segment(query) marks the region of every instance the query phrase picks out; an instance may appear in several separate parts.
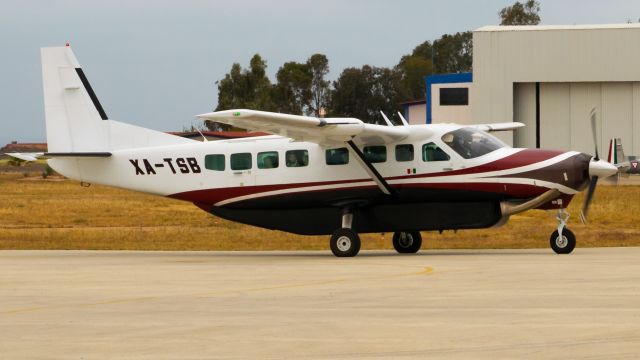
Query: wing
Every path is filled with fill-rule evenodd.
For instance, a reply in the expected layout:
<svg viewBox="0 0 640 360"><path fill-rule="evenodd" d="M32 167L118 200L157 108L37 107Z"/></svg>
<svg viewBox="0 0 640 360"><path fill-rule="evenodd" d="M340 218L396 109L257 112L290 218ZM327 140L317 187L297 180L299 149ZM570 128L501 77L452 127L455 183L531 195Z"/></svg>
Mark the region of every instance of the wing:
<svg viewBox="0 0 640 360"><path fill-rule="evenodd" d="M409 136L409 128L402 126L385 126L365 123L357 118L320 118L242 109L228 110L197 115L199 118L227 124L252 131L260 131L291 138L297 141L306 141L318 143L322 145L340 144L352 140L360 145L367 144L385 144L401 140Z"/></svg>
<svg viewBox="0 0 640 360"><path fill-rule="evenodd" d="M469 127L488 132L499 131L508 131L517 129L525 126L525 124L518 122L508 122L504 123L482 124L473 125L469 125Z"/></svg>
<svg viewBox="0 0 640 360"><path fill-rule="evenodd" d="M40 152L36 153L5 153L6 155L25 161L29 162L36 161L45 154L41 152Z"/></svg>

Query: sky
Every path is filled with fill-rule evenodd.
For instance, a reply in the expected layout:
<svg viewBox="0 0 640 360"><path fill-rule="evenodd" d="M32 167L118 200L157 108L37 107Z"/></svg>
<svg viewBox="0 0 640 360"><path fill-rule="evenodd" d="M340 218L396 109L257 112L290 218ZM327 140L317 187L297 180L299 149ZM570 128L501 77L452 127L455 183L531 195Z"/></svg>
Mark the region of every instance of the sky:
<svg viewBox="0 0 640 360"><path fill-rule="evenodd" d="M171 1L165 0L0 0L0 147L13 140L24 142L45 142L45 131L39 47L61 46L69 42L110 119L164 131L177 131L199 122L194 115L211 111L217 104L216 81L222 79L235 61L246 67L252 55L258 52L267 62L272 81L278 68L286 61L302 62L315 52L327 55L331 70L330 79L336 79L344 68L365 65L392 67L405 54L424 41L437 39L443 34L465 31L499 23L498 11L516 1L478 0L398 0L394 1L366 0L232 0L212 1L190 0ZM640 0L541 0L541 24L591 24L622 23L640 19Z"/></svg>

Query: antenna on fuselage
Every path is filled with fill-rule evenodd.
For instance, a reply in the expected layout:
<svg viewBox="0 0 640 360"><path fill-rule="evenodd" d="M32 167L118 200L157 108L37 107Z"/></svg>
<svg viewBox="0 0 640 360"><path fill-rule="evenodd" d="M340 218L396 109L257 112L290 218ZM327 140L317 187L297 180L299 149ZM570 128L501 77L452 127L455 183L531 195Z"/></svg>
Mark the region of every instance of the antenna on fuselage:
<svg viewBox="0 0 640 360"><path fill-rule="evenodd" d="M404 117L401 112L397 112L397 113L399 116L404 126L408 126L409 124L408 122Z"/></svg>
<svg viewBox="0 0 640 360"><path fill-rule="evenodd" d="M381 109L380 112L381 114L388 126L394 126L389 119Z"/></svg>

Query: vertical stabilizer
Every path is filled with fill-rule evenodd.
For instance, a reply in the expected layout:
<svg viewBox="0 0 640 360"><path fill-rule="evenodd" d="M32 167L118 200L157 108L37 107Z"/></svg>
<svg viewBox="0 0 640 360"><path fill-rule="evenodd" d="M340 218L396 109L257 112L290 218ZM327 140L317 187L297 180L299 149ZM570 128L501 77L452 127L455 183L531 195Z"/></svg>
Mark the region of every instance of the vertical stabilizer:
<svg viewBox="0 0 640 360"><path fill-rule="evenodd" d="M53 153L96 152L107 152L113 150L192 143L194 140L183 138L165 133L128 124L110 120L92 88L69 45L62 47L50 47L41 49L44 96L48 151Z"/></svg>
<svg viewBox="0 0 640 360"><path fill-rule="evenodd" d="M610 140L608 157L608 161L612 164L620 164L626 161L626 159L621 141L621 138L614 138Z"/></svg>
<svg viewBox="0 0 640 360"><path fill-rule="evenodd" d="M48 152L108 151L108 136L106 126L103 121L108 119L107 115L99 102L69 45L62 47L41 48L45 112L48 148Z"/></svg>

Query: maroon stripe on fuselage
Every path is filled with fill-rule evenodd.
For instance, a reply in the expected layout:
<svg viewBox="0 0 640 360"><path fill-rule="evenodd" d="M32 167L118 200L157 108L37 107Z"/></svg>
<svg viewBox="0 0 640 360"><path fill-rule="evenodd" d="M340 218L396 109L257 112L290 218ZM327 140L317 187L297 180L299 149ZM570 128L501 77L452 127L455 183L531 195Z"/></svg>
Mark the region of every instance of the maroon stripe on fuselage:
<svg viewBox="0 0 640 360"><path fill-rule="evenodd" d="M173 194L168 197L194 202L213 204L233 198L266 192L307 187L346 184L373 181L369 178L359 179L301 183L247 186L198 190ZM505 170L525 166L550 159L563 153L562 151L555 151L535 149L526 149L489 163L463 169L450 171L391 177L384 178L388 180L414 179L456 175L466 175ZM462 189L472 191L494 192L515 197L527 197L539 195L547 189L531 185L480 183L414 183L410 184L392 184L393 187L402 188L425 188ZM343 189L370 188L377 187L373 185L356 185ZM316 192L325 190L312 190Z"/></svg>
<svg viewBox="0 0 640 360"><path fill-rule="evenodd" d="M168 197L194 202L198 202L215 203L237 197L266 192L288 189L339 184L345 184L369 181L373 181L370 179L359 179L355 180L346 180L319 182L298 183L286 184L262 185L223 188L207 189L184 192L170 195ZM349 188L359 188L364 186L355 186ZM375 188L375 185L370 186Z"/></svg>
<svg viewBox="0 0 640 360"><path fill-rule="evenodd" d="M392 184L393 187L402 191L402 189L429 189L458 190L470 192L488 192L505 196L511 198L527 198L536 196L542 194L547 188L524 184L486 183L478 182L480 183L423 183L401 184ZM308 186L307 184L295 184L296 186L275 185L259 186L252 186L229 188L209 189L186 192L170 195L169 197L197 203L215 204L221 201L249 195L257 194L280 190L289 189L294 190L290 193L269 195L263 197L295 196L295 189ZM355 185L348 187L311 190L305 190L304 193L319 192L344 192L357 189L373 189L378 187L375 185Z"/></svg>
<svg viewBox="0 0 640 360"><path fill-rule="evenodd" d="M390 177L386 180L393 180L407 178L431 177L473 174L505 170L529 165L551 159L564 153L563 151L532 149L526 149L492 162L462 169L443 172L438 172L405 176Z"/></svg>

